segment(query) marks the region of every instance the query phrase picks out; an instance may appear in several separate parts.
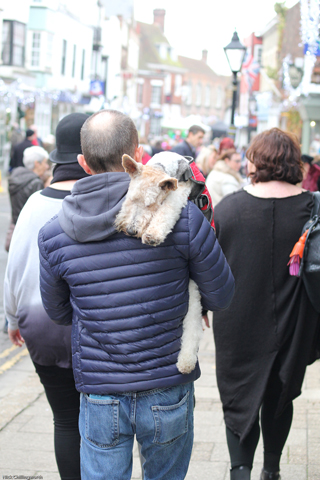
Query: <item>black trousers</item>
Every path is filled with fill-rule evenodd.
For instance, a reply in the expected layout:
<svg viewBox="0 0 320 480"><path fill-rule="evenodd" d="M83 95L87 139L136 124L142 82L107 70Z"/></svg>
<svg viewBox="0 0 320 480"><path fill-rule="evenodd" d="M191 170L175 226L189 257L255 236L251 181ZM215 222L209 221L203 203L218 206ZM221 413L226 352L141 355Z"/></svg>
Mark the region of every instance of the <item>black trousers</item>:
<svg viewBox="0 0 320 480"><path fill-rule="evenodd" d="M47 398L53 413L54 425L54 444L56 460L61 479L64 480L80 480L80 437L78 425L80 396L79 392L75 388L75 384L72 369L66 369L55 366L44 366L34 363L36 370L44 387Z"/></svg>
<svg viewBox="0 0 320 480"><path fill-rule="evenodd" d="M278 401L281 391L281 383L278 374L277 365L271 372L261 408L261 416L260 420L264 446L264 469L269 472L278 472L280 469L280 461L283 448L288 437L292 422L293 412L293 405L291 401L279 417L275 418ZM228 447L231 461L231 468L235 468L241 466L248 466L251 470L253 463L255 451L258 444L260 434L259 415L248 435L241 444L240 437L236 435L227 427L226 431Z"/></svg>

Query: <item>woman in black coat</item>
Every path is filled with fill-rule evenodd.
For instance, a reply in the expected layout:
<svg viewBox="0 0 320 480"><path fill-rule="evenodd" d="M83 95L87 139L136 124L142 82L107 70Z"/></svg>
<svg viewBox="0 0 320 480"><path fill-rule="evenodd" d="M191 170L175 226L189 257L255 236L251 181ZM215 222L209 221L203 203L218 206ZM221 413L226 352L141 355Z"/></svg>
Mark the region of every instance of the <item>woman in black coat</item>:
<svg viewBox="0 0 320 480"><path fill-rule="evenodd" d="M300 237L303 225L308 221L314 201L311 193L303 190L297 185L302 179L302 168L299 144L295 137L275 128L257 135L248 151L248 170L253 184L224 198L217 206L214 213L217 237L235 277L236 289L232 303L227 311L215 312L213 324L216 349L216 364L218 385L223 406L228 446L231 460L231 480L250 480L254 454L260 436L259 413L261 407L261 425L264 444L264 463L260 480L280 480L280 457L291 427L293 411L292 400L300 394L306 366L316 358L315 349L319 327L319 315L312 307L301 279L289 275L288 260L293 247Z"/></svg>

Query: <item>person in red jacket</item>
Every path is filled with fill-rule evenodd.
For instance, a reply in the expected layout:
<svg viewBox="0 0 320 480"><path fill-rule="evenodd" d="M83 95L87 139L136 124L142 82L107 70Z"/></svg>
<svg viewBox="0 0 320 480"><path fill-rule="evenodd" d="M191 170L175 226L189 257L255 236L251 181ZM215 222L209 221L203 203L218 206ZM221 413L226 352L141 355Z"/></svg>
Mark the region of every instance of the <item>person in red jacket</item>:
<svg viewBox="0 0 320 480"><path fill-rule="evenodd" d="M318 190L318 183L320 176L320 166L312 163L313 161L313 157L308 155L302 155L301 157L303 164L303 178L302 187L306 190L313 192Z"/></svg>

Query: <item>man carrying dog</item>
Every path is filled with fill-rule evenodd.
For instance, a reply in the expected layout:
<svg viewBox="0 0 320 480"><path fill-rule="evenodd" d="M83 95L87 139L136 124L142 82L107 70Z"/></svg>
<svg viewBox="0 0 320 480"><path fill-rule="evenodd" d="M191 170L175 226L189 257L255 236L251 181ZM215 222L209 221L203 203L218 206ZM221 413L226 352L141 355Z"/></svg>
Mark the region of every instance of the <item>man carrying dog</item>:
<svg viewBox="0 0 320 480"><path fill-rule="evenodd" d="M114 222L126 195L130 178L124 171L121 162L123 154L128 154L137 161L141 161L142 150L138 145L137 131L132 121L120 112L109 110L95 113L84 124L81 133L82 154L78 158L79 163L90 176L77 182L70 196L63 201L61 212L42 228L39 235L41 270L40 280L43 303L50 318L60 325L73 325L72 345L74 374L77 388L81 393L80 419L81 447L81 480L127 480L131 479L133 439L136 434L144 460L144 479L179 480L185 479L190 459L193 441L193 383L200 375L199 365L189 374L181 375L176 366L182 333L183 321L188 309L188 290L189 276L199 286L203 309L214 310L224 309L230 304L234 289L234 281L231 272L210 225L195 205L189 202L172 232L163 244L157 247L142 244L141 240L116 232Z"/></svg>

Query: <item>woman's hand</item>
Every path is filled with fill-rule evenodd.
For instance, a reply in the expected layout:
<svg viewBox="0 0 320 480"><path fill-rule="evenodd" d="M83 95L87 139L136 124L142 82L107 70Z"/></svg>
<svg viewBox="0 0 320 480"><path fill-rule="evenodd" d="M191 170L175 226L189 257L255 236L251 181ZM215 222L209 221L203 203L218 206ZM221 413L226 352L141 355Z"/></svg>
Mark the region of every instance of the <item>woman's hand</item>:
<svg viewBox="0 0 320 480"><path fill-rule="evenodd" d="M18 346L21 347L25 342L20 333L19 329L13 330L9 328L8 329L8 335L10 339L13 344Z"/></svg>

